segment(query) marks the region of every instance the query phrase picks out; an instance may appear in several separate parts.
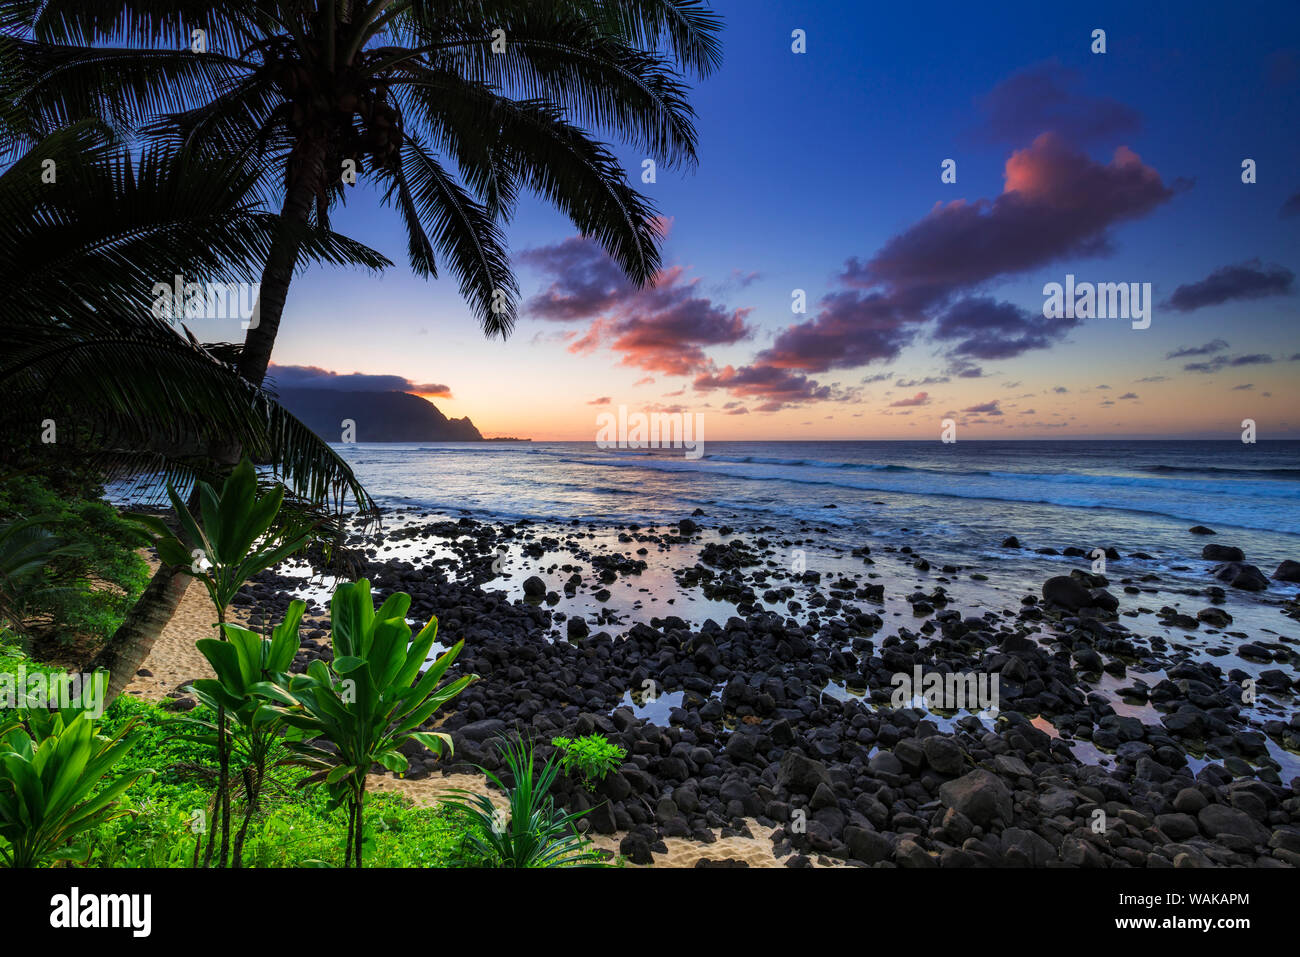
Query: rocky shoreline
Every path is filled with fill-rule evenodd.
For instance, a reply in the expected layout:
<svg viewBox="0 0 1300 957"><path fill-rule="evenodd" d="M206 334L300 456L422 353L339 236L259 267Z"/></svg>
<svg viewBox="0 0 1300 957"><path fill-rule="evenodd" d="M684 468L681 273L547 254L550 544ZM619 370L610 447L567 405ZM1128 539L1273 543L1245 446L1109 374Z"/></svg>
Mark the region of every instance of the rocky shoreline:
<svg viewBox="0 0 1300 957"><path fill-rule="evenodd" d="M771 529L707 528L700 514L667 529L611 526L615 549L596 550L590 527L433 518L411 511L397 528L351 541L377 592L409 591L412 618L438 617L443 638L467 642L456 670L480 675L439 725L457 744L449 764L413 753L409 778L498 767L492 736L515 728L531 734L545 755L552 736L602 733L629 753L626 763L592 794L560 778L556 796L569 809L594 809L583 819L596 834L622 834L619 851L634 863L650 863L669 837L712 843L720 834L749 836L748 820L772 829L773 854L789 866L828 864L917 867L1022 866L1145 867L1300 866L1300 776L1284 781L1278 757L1300 753L1300 717L1295 708L1300 641L1231 637L1237 654L1273 665L1254 674L1196 659L1177 643L1129 630L1110 578L1080 569L1051 578L1012 609L971 614L951 609L946 584L964 570L921 555L910 545L855 549L862 574L828 576L786 567L777 559L790 544ZM676 587L734 607L733 615L696 624L674 614L620 616L608 609L577 617L554 609L562 594L587 593L599 609L617 583L633 586L657 556L677 555ZM997 716L890 706L897 675L996 675ZM268 573L238 596L253 625L277 621L290 599L304 592L304 579ZM1223 588L1209 585L1200 615L1162 608L1162 620L1184 628L1222 629L1232 622ZM298 667L329 655L327 611L313 602ZM537 565L515 599L496 587L503 552L518 552ZM925 591L873 571L880 551L933 579ZM1115 578L1125 597L1158 591L1147 580ZM1242 703L1248 677L1274 719ZM912 619L899 623L884 603L910 603ZM1300 616L1292 587L1285 615Z"/></svg>

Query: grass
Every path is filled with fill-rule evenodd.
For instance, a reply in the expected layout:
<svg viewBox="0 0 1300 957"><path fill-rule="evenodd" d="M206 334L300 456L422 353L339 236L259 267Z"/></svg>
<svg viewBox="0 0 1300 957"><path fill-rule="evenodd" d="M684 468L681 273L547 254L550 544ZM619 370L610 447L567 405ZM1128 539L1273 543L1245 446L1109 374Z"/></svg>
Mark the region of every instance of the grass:
<svg viewBox="0 0 1300 957"><path fill-rule="evenodd" d="M180 719L153 703L124 698L117 701L100 722L105 731L137 717L136 745L119 770L147 767L158 772L141 780L127 792L121 805L138 813L114 820L92 836L90 867L189 867L192 863L196 839L192 824L200 819L211 798L211 779L202 769L215 770L211 749L184 738ZM294 786L309 772L289 767L278 772L278 783L264 795L261 810L253 822L243 851L245 867L342 866L346 820L344 810L329 811L324 789ZM365 852L368 867L438 867L473 866L479 862L464 822L443 808L418 807L402 794L375 793L368 796Z"/></svg>
<svg viewBox="0 0 1300 957"><path fill-rule="evenodd" d="M45 571L48 588L36 595L27 611L56 657L58 646L78 642L101 643L112 634L149 581L149 565L136 551L146 540L140 529L98 496L98 489L86 492L71 486L57 489L31 476L8 476L0 489L0 521L24 517L40 517L42 525L65 543L78 545L79 553L56 558Z"/></svg>

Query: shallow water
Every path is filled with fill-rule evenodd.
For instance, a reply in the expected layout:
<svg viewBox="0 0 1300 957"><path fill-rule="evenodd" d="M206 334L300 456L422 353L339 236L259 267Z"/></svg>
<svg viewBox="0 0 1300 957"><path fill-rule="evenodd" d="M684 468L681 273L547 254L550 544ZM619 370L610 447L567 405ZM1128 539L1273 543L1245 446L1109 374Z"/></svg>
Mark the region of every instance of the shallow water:
<svg viewBox="0 0 1300 957"><path fill-rule="evenodd" d="M885 619L874 641L921 624L905 596L943 585L952 608L966 615L992 611L1011 619L1047 577L1093 566L1090 559L1036 554L1036 548L1116 547L1123 557L1103 569L1120 601L1121 622L1137 639L1163 637L1176 652L1256 676L1272 667L1296 675L1296 661L1261 663L1240 659L1234 650L1247 640L1298 639L1300 624L1281 613L1297 587L1276 582L1262 595L1229 589L1224 607L1235 620L1221 633L1203 626L1190 631L1164 624L1157 612L1167 606L1191 617L1207 605L1212 563L1198 557L1206 541L1237 546L1268 575L1283 558L1300 558L1300 442L1130 442L835 443L711 443L698 461L673 452L603 450L581 443L512 443L336 446L380 504L400 510L385 517L383 534L438 516L531 521L500 555L500 575L485 586L522 600L524 579L539 574L559 597L547 606L617 636L636 621L676 614L695 627L710 619L724 624L736 607L679 585L673 572L695 565L705 542L769 539L764 568L773 574L768 587L794 586L801 608L761 600L756 605L806 623L810 612L806 587L792 582L796 570L819 571L824 586L842 576L886 584L884 605L859 602ZM1133 665L1124 679L1104 678L1094 686L1123 714L1156 724L1156 709L1124 700L1117 692L1138 679L1155 686L1164 673ZM574 544L595 555L619 553L648 562L642 574L618 576L603 601L589 560L570 551ZM444 538L386 539L376 557L433 560L457 557ZM619 541L619 535L669 534L698 507L701 532L686 542ZM1295 699L1264 694L1250 712L1257 719L1290 717ZM560 549L532 559L522 553L523 543L545 535L560 541ZM563 592L566 564L579 567L584 585L571 598ZM1300 771L1300 758L1271 746L1286 779ZM304 584L304 591L324 603L333 587L329 581ZM647 707L666 722L669 705L663 698ZM1218 536L1189 535L1192 524L1210 525ZM1008 534L1020 538L1020 550L1000 547ZM849 553L870 546L873 565ZM932 563L929 572L911 566L918 554ZM1126 582L1145 590L1136 596L1122 592Z"/></svg>

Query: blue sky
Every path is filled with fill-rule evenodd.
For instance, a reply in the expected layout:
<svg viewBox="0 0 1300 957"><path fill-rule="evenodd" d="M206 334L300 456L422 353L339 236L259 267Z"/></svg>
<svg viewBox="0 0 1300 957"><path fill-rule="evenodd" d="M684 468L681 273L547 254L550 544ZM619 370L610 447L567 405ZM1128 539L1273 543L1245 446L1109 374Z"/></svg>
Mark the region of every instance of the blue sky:
<svg viewBox="0 0 1300 957"><path fill-rule="evenodd" d="M651 306L633 296L563 323L525 315L508 343L484 341L450 279L426 282L409 275L399 221L362 182L335 216L334 227L385 252L400 265L381 278L350 271L312 269L292 288L274 361L346 373L389 374L448 386L453 397L434 400L451 415L470 415L486 433L590 438L594 402L715 413L715 438L926 438L951 411L979 437L1229 435L1244 415L1260 420L1261 435L1300 435L1300 405L1296 287L1284 277L1300 268L1300 216L1280 215L1300 183L1300 4L1001 4L993 14L968 4L878 5L720 0L713 5L726 19L723 68L695 88L701 163L693 173L659 172L657 183L641 186L672 224L663 259L696 307L743 318L744 338L699 343L704 363L686 374L670 374L593 323L620 330L632 316L667 324L684 300ZM1078 156L1103 169L1123 146L1156 178L1160 197L1116 213L1079 242L1024 269L993 270L929 303L927 318L907 317L870 362L816 362L774 345L781 329L818 320L822 297L843 291L846 260L868 263L894 239L919 231L938 203L992 201L1003 192L1008 160L1044 133L1057 135L1051 156ZM933 337L945 309L964 297L1009 304L1034 317L1042 310L1042 285L1070 273L1096 281L1150 282L1156 303L1149 330L1105 319L1032 335L1047 341L1008 358L965 360L983 374L960 379L953 364L957 339ZM514 252L552 248L575 233L562 216L529 200L507 232ZM1230 299L1182 312L1160 303L1225 267L1255 263ZM802 394L740 388L746 371L777 369L804 382ZM1192 373L1169 352L1221 343L1222 370ZM522 292L532 297L567 277L520 264ZM807 290L808 314L789 311L794 288ZM957 183L940 183L940 162L956 159ZM639 178L641 156L617 149L630 175ZM1257 183L1241 183L1241 161L1258 163ZM1107 53L1089 52L1095 28L1106 30ZM790 52L794 29L807 31L807 53ZM905 409L891 404L923 391L925 402ZM876 267L870 284L898 293ZM1273 360L1233 366L1232 359L1263 354ZM575 353L574 342L590 332L595 346ZM963 411L994 402L1001 416ZM1139 396L1113 406L1106 392ZM800 342L822 334L824 324L807 328ZM948 378L924 388L898 384Z"/></svg>

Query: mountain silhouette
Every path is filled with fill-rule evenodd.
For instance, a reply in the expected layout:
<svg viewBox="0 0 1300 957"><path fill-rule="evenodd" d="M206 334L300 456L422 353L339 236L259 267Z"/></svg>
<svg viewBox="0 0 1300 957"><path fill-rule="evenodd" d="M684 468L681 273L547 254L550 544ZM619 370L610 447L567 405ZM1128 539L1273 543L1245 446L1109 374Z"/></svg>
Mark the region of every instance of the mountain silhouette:
<svg viewBox="0 0 1300 957"><path fill-rule="evenodd" d="M453 419L447 417L432 403L416 395L398 391L349 391L303 388L283 388L278 390L279 401L314 432L326 441L337 442L343 438L345 419L355 424L355 442L482 441L482 436L468 417Z"/></svg>

